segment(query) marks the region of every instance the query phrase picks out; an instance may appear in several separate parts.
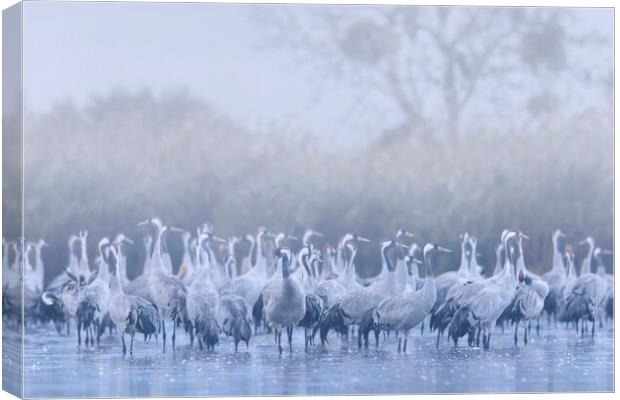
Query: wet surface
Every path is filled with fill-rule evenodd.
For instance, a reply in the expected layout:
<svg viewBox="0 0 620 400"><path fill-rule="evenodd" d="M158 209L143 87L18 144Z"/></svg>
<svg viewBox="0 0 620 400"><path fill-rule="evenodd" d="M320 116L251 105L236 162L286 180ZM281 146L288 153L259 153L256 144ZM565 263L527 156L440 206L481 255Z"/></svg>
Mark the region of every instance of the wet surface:
<svg viewBox="0 0 620 400"><path fill-rule="evenodd" d="M99 347L77 349L74 327L70 337L59 336L49 327L28 328L25 341L24 370L26 397L177 396L331 394L506 392L613 391L613 331L600 329L594 339L577 337L574 331L561 327L550 330L543 328L537 338L534 332L527 348L513 346L511 331L504 334L498 328L493 337L490 351L466 348L453 349L444 340L439 351L434 346L434 337L416 331L406 355L396 353L396 338L392 335L379 349L359 350L352 340L347 348L340 345L340 339L333 335L326 352L315 349L305 354L303 348L303 332L295 331L294 353L279 356L271 335L259 335L253 338L248 352L244 345L236 355L230 341L222 337L215 353L189 348L189 339L183 332L178 335L176 352L161 353L161 341L146 343L137 337L133 356L122 357L120 339L105 334Z"/></svg>

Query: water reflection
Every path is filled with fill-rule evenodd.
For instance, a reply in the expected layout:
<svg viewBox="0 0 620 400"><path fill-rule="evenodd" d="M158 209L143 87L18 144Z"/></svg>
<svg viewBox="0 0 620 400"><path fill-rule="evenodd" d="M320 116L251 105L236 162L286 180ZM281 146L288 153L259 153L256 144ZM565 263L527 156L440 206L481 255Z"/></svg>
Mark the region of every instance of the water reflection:
<svg viewBox="0 0 620 400"><path fill-rule="evenodd" d="M157 345L136 342L135 355L122 357L116 337L105 338L99 348L77 350L74 337L59 337L47 328L28 331L25 342L25 395L31 397L134 396L339 394L494 392L599 391L612 391L613 363L613 332L600 331L595 341L575 337L573 332L562 329L541 332L541 337L534 337L528 348L513 348L511 334L496 334L494 341L495 348L487 352L477 349L443 347L436 350L432 336L416 337L409 355L397 355L395 340L392 336L383 348L359 351L355 348L342 348L335 337L328 352L314 351L304 354L301 334L296 336L296 353L278 356L271 336L256 336L248 352L232 353L232 344L224 339L215 353L201 352L189 347L187 338L181 335L177 352L161 354Z"/></svg>

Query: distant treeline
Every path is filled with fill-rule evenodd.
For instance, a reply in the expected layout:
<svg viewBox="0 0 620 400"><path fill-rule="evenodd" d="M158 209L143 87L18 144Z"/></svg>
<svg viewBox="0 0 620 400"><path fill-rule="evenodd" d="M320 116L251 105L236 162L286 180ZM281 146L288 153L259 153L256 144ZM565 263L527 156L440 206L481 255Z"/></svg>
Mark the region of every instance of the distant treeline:
<svg viewBox="0 0 620 400"><path fill-rule="evenodd" d="M239 127L233 116L224 115L182 90L157 96L145 91L137 93L117 92L92 99L87 107L59 104L45 114L26 114L24 146L25 235L32 240L43 237L51 244L44 257L52 276L67 266L67 237L81 229L89 229L89 256L94 259L97 241L104 235L112 236L121 230L137 242L129 252L130 276L140 272L144 252L137 222L157 214L167 223L193 230L198 224L210 220L219 236L252 233L262 224L274 232L283 231L301 234L307 226L324 232L327 240L334 244L340 235L352 230L377 241L360 247L358 266L362 275L372 275L379 265L379 240L392 236L401 226L417 235L419 242L436 241L456 251L443 260L442 269L455 267L459 261L458 234L467 230L479 238L480 263L492 270L495 262L494 252L501 230L506 227L521 229L533 239L525 243L526 262L536 273L550 268L552 229L561 228L573 244L592 234L603 248L612 248L613 187L612 113L584 110L583 114L549 123L543 131L513 132L507 120L505 126L463 129L463 133L448 140L414 129L388 133L365 146L327 148L310 134L278 131L252 132ZM170 235L174 261L179 262L180 241ZM355 132L345 132L353 141L357 141Z"/></svg>

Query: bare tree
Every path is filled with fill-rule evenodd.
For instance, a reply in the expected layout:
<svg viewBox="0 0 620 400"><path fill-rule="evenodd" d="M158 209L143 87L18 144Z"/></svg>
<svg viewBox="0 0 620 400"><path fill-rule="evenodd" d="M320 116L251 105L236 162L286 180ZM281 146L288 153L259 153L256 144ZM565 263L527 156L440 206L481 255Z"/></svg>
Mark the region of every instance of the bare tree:
<svg viewBox="0 0 620 400"><path fill-rule="evenodd" d="M462 132L463 121L475 102L476 112L469 117L474 119L481 112L492 120L503 120L496 115L500 110L526 114L521 119L511 118L514 125L527 126L534 119L554 110L564 93L554 93L554 82L569 73L571 79L581 77L584 67L570 57L570 48L606 42L591 32L577 32L571 10L558 8L518 8L496 7L320 6L294 7L282 6L266 14L257 14L262 26L267 30L265 38L268 45L292 49L302 62L315 66L320 79L347 79L363 93L384 97L400 114L400 123L397 129L441 133L450 139ZM367 97L360 94L361 103ZM566 87L564 80L559 86Z"/></svg>

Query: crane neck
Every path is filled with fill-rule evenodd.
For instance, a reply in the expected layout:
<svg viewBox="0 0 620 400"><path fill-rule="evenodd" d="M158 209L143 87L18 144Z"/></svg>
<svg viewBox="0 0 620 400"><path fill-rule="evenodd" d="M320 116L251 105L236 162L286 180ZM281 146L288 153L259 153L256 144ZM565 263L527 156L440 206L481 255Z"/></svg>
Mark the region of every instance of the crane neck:
<svg viewBox="0 0 620 400"><path fill-rule="evenodd" d="M209 279L210 277L212 265L212 257L210 252L201 245L199 249L200 259L203 260L199 263L200 269L199 267L198 274L199 280L204 281Z"/></svg>
<svg viewBox="0 0 620 400"><path fill-rule="evenodd" d="M264 260L266 260L266 257L264 253L263 242L263 234L262 232L257 235L256 239L257 255L257 264L259 259Z"/></svg>
<svg viewBox="0 0 620 400"><path fill-rule="evenodd" d="M97 279L102 279L105 283L110 283L110 275L107 262L102 258L101 261L99 268L100 270ZM117 264L117 269L119 269ZM118 276L118 271L117 274Z"/></svg>
<svg viewBox="0 0 620 400"><path fill-rule="evenodd" d="M424 257L425 275L425 280L428 279L433 279L434 281L433 266L433 262L432 257L434 253L435 252L431 251Z"/></svg>
<svg viewBox="0 0 620 400"><path fill-rule="evenodd" d="M290 277L289 264L289 260L287 255L283 254L281 259L282 279L286 279Z"/></svg>
<svg viewBox="0 0 620 400"><path fill-rule="evenodd" d="M505 252L502 250L500 250L496 252L496 264L493 276L497 275L502 269L502 254Z"/></svg>
<svg viewBox="0 0 620 400"><path fill-rule="evenodd" d="M472 251L470 261L470 275L474 277L481 277L479 270L478 271L479 266L477 262L477 256L476 258L475 248L472 248Z"/></svg>
<svg viewBox="0 0 620 400"><path fill-rule="evenodd" d="M110 280L110 290L111 294L119 295L117 294L123 294L123 290L119 273L119 264L120 252L119 257L111 261L113 272L112 276ZM101 267L107 270L108 263L103 257Z"/></svg>
<svg viewBox="0 0 620 400"><path fill-rule="evenodd" d="M357 248L353 248L351 251L351 253L350 257L348 261L347 268L348 273L352 275L355 273L355 266L354 261L356 257L357 252Z"/></svg>
<svg viewBox="0 0 620 400"><path fill-rule="evenodd" d="M151 273L159 272L160 273L165 273L164 263L162 255L162 238L165 231L165 228L160 228L158 231L157 237L154 243L151 258L150 267Z"/></svg>
<svg viewBox="0 0 620 400"><path fill-rule="evenodd" d="M308 256L302 256L301 258L301 262L303 266L306 271L307 276L306 281L311 291L314 291L315 287L315 286L314 272L312 268L315 266L308 264Z"/></svg>
<svg viewBox="0 0 620 400"><path fill-rule="evenodd" d="M389 272L393 272L395 268L395 267L391 259L388 254L389 246L385 246L382 250L382 254Z"/></svg>
<svg viewBox="0 0 620 400"><path fill-rule="evenodd" d="M516 261L516 265L517 273L521 271L526 272L527 272L527 270L525 266L524 259L523 249L521 241L519 239L518 244L518 250L519 252L518 257Z"/></svg>
<svg viewBox="0 0 620 400"><path fill-rule="evenodd" d="M604 263L600 254L599 254L595 257L596 265L597 263L597 268L596 273L601 276L605 276L606 274L606 269Z"/></svg>
<svg viewBox="0 0 620 400"><path fill-rule="evenodd" d="M588 274L586 273L591 273L592 269L591 268L591 261L593 253L594 247L592 243L588 242L589 248L587 255L583 261L582 264L581 271L581 275Z"/></svg>
<svg viewBox="0 0 620 400"><path fill-rule="evenodd" d="M36 270L40 270L42 271L44 267L42 259L41 250L41 245L37 245L35 251L35 266Z"/></svg>
<svg viewBox="0 0 620 400"><path fill-rule="evenodd" d="M252 263L252 259L256 245L256 240L251 240L250 243L250 245L248 253L248 258L250 262L251 265L255 265L256 264Z"/></svg>
<svg viewBox="0 0 620 400"><path fill-rule="evenodd" d="M80 267L83 268L85 267L86 270L88 270L88 261L86 245L86 240L87 239L83 238L80 240L81 244L81 252Z"/></svg>
<svg viewBox="0 0 620 400"><path fill-rule="evenodd" d="M552 239L553 247L552 270L553 271L560 272L564 272L564 265L562 257L562 255L559 250L558 242L558 238L555 234Z"/></svg>
<svg viewBox="0 0 620 400"><path fill-rule="evenodd" d="M570 278L576 278L576 271L574 262L572 260L568 260L568 266L567 277Z"/></svg>
<svg viewBox="0 0 620 400"><path fill-rule="evenodd" d="M459 275L467 275L468 273L468 264L466 252L465 247L465 242L464 240L461 244L461 257L458 272Z"/></svg>
<svg viewBox="0 0 620 400"><path fill-rule="evenodd" d="M516 281L515 265L514 258L514 253L510 251L510 245L504 245L505 257L505 262L502 276L506 276L510 277L514 281Z"/></svg>

